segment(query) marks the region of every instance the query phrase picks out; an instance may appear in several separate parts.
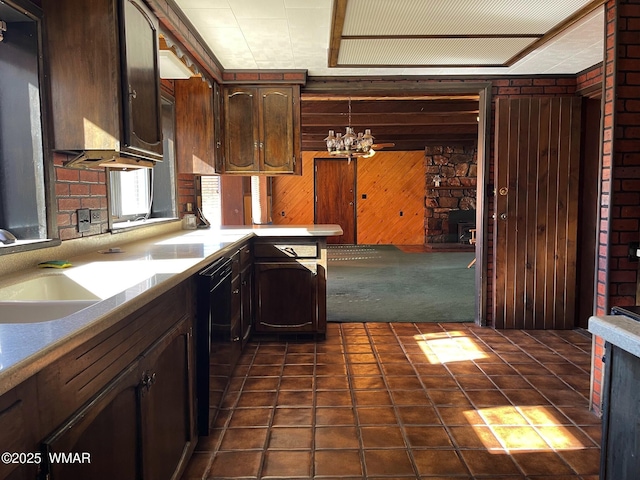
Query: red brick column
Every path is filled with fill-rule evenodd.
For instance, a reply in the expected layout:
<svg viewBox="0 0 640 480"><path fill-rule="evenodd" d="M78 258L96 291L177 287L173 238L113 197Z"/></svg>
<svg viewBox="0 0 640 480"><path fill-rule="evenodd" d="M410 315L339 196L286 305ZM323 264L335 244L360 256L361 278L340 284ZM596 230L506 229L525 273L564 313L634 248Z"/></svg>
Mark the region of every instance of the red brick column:
<svg viewBox="0 0 640 480"><path fill-rule="evenodd" d="M638 265L627 260L628 243L639 240L640 233L640 0L609 0L605 5L605 47L604 70L605 75L601 191L600 199L601 209L597 294L597 314L605 314L615 305L635 305ZM601 351L598 347L594 356L592 398L594 410L600 411L600 373L602 369ZM595 339L596 345L601 346L601 339Z"/></svg>

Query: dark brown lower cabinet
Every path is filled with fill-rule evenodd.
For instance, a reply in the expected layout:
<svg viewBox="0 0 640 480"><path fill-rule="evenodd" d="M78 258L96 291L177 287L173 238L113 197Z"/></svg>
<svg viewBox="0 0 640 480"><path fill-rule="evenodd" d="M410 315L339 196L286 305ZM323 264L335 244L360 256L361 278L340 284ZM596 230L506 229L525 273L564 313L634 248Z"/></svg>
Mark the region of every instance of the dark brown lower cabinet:
<svg viewBox="0 0 640 480"><path fill-rule="evenodd" d="M94 479L170 480L180 478L196 443L193 334L195 300L193 278L177 285L69 351L0 397L0 452L13 452L24 455L9 463L0 463L0 480L79 480Z"/></svg>
<svg viewBox="0 0 640 480"><path fill-rule="evenodd" d="M37 441L36 434L38 419L38 410L36 400L37 387L35 378L31 378L11 390L0 397L0 445L2 452L9 452L17 454L29 452L33 453L33 446ZM32 480L36 478L39 465L36 458L32 458L33 462L25 461L20 462L18 457L15 462L0 462L0 479L7 480Z"/></svg>
<svg viewBox="0 0 640 480"><path fill-rule="evenodd" d="M141 430L143 478L152 480L171 479L187 463L192 446L192 435L195 429L193 403L190 396L193 389L191 373L192 369L191 335L186 319L157 343L141 361L142 372L142 384L140 392L140 416Z"/></svg>
<svg viewBox="0 0 640 480"><path fill-rule="evenodd" d="M140 385L139 369L137 362L116 378L92 401L79 411L50 437L43 442L43 478L52 480L61 479L107 479L111 478L132 479L139 477L140 465L138 450L140 439L138 424L138 400ZM89 455L89 462L67 463L61 461L61 457L70 453L79 454L81 459L85 454Z"/></svg>
<svg viewBox="0 0 640 480"><path fill-rule="evenodd" d="M603 409L600 480L634 480L640 477L640 391L637 387L640 383L640 358L612 344L607 341L603 401Z"/></svg>
<svg viewBox="0 0 640 480"><path fill-rule="evenodd" d="M293 331L306 332L314 332L317 328L318 319L317 310L318 285L316 264L312 262L272 262L268 263L256 262L255 267L256 289L256 332L279 332L288 333Z"/></svg>
<svg viewBox="0 0 640 480"><path fill-rule="evenodd" d="M176 477L190 455L194 431L191 374L191 335L189 318L185 317L69 420L43 442L43 477L51 480L122 479L168 480ZM74 455L72 464L55 460L70 453Z"/></svg>
<svg viewBox="0 0 640 480"><path fill-rule="evenodd" d="M254 241L254 321L256 333L287 334L291 333L312 334L322 336L326 333L326 238L310 238L262 238Z"/></svg>

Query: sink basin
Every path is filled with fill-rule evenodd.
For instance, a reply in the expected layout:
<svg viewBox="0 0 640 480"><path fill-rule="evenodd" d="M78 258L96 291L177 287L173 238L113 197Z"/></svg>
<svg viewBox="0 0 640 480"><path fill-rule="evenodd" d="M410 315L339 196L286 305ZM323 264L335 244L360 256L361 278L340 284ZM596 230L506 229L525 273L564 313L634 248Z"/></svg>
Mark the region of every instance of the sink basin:
<svg viewBox="0 0 640 480"><path fill-rule="evenodd" d="M37 277L0 288L0 323L4 324L11 323L31 323L47 321L62 318L96 303L100 298L76 282L61 274L54 274Z"/></svg>
<svg viewBox="0 0 640 480"><path fill-rule="evenodd" d="M59 274L57 275L45 275L7 286L0 289L0 302L15 301L69 301L90 300L94 302L100 300L100 298L79 284L64 275Z"/></svg>

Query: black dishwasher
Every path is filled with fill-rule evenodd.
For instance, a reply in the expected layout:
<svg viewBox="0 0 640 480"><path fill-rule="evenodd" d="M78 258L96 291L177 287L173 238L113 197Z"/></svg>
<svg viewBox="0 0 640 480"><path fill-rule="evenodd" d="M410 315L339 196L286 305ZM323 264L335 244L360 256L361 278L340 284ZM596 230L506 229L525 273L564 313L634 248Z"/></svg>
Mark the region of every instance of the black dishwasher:
<svg viewBox="0 0 640 480"><path fill-rule="evenodd" d="M228 258L220 258L199 273L198 282L198 307L196 325L196 382L198 429L200 435L208 435L210 423L215 417L230 374L228 365L220 362L228 362L228 349L232 339L231 313L232 261Z"/></svg>

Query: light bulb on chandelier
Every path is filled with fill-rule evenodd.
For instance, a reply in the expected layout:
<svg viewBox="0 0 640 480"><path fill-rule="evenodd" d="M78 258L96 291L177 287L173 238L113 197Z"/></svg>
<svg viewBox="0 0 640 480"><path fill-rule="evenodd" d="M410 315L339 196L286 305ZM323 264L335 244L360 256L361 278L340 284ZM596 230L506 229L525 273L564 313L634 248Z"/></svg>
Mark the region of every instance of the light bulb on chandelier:
<svg viewBox="0 0 640 480"><path fill-rule="evenodd" d="M323 140L326 142L327 150L330 155L337 156L355 157L360 156L366 156L370 154L372 145L374 144L374 138L371 134L371 129L365 129L364 134L360 132L356 135L351 125L351 98L349 98L348 105L349 110L348 115L348 120L349 126L346 127L345 134L335 133L335 130L329 130L329 135Z"/></svg>

